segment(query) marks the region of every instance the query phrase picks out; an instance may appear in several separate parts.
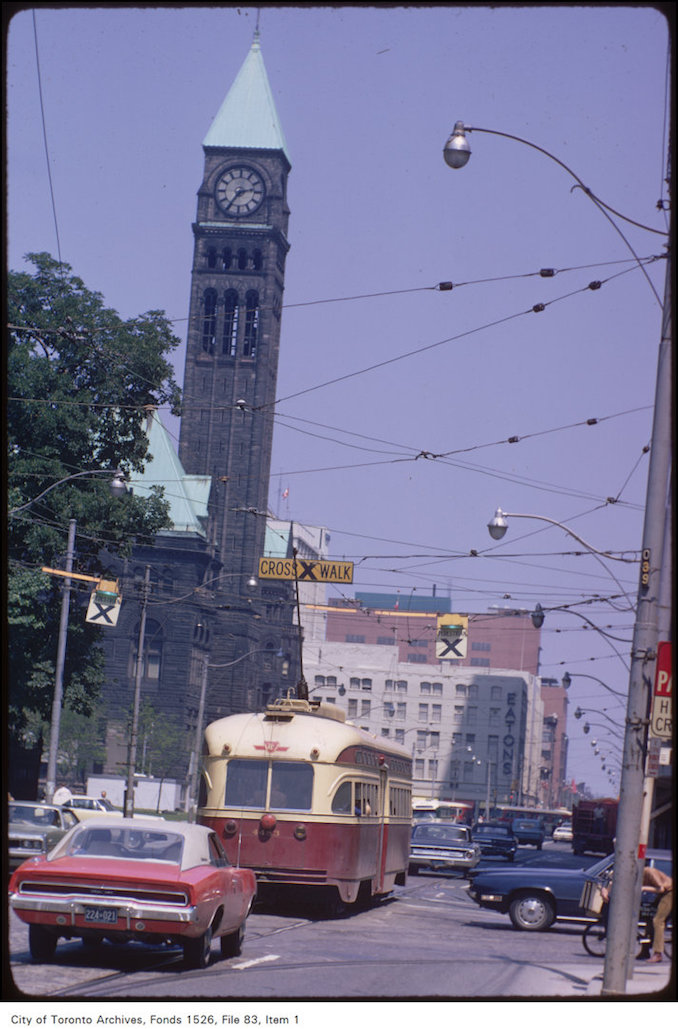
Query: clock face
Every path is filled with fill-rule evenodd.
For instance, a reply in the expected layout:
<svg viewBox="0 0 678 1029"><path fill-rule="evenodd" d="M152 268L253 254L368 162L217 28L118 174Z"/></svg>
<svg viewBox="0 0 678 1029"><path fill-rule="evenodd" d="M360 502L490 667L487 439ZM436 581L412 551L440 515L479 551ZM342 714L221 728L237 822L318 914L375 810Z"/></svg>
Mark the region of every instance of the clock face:
<svg viewBox="0 0 678 1029"><path fill-rule="evenodd" d="M265 189L262 177L254 169L244 166L233 166L219 176L216 185L216 199L222 211L230 215L240 216L252 213L261 205L265 195Z"/></svg>

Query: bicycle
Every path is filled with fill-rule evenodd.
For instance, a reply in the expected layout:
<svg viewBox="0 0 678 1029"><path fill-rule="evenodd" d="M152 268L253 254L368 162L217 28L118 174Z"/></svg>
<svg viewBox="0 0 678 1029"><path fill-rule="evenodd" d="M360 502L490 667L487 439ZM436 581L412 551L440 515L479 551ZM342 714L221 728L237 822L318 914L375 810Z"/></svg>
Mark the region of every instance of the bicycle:
<svg viewBox="0 0 678 1029"><path fill-rule="evenodd" d="M607 904L600 914L599 920L586 926L582 935L583 946L590 955L596 957L604 957L606 952L607 934ZM638 922L636 940L637 949L636 958L645 957L651 948L653 937L653 928L652 921L654 916L656 904L656 896L649 902L642 902ZM672 921L668 919L665 929L664 952L670 961L672 954Z"/></svg>

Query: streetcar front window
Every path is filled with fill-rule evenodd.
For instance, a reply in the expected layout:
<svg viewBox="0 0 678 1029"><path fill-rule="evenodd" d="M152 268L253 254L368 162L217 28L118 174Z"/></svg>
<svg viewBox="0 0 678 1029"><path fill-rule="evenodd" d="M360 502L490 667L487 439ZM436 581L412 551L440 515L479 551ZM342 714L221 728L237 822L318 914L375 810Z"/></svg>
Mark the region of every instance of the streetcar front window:
<svg viewBox="0 0 678 1029"><path fill-rule="evenodd" d="M332 812L338 814L352 814L352 791L350 782L344 782L338 788L332 800Z"/></svg>
<svg viewBox="0 0 678 1029"><path fill-rule="evenodd" d="M309 764L302 762L274 762L272 764L270 804L271 809L311 810L312 802L313 776L313 767Z"/></svg>
<svg viewBox="0 0 678 1029"><path fill-rule="evenodd" d="M256 760L233 759L228 762L226 773L225 806L239 808L261 808L265 807L268 766L268 762Z"/></svg>

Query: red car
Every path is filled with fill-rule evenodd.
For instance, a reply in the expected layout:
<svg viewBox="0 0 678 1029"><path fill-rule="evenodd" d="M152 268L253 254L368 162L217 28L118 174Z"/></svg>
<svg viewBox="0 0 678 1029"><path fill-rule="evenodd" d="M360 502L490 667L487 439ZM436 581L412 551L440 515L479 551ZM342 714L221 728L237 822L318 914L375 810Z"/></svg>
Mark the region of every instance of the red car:
<svg viewBox="0 0 678 1029"><path fill-rule="evenodd" d="M85 945L101 943L104 939L117 943L139 940L155 944L169 942L183 946L185 965L195 969L208 965L213 937L219 937L223 957L240 954L246 919L256 893L256 880L252 870L232 867L216 833L202 825L103 816L73 828L46 857L31 858L14 871L8 888L11 907L28 926L31 955L35 962L51 961L59 938L81 937Z"/></svg>

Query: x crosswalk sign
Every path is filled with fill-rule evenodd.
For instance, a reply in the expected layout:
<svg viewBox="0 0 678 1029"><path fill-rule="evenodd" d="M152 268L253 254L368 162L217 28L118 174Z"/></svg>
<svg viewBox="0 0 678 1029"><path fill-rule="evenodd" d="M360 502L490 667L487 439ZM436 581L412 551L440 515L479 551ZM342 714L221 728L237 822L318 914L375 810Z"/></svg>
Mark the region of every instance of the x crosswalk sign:
<svg viewBox="0 0 678 1029"><path fill-rule="evenodd" d="M100 626L111 627L117 624L122 599L116 581L109 581L101 580L96 589L92 592L86 615L86 621Z"/></svg>
<svg viewBox="0 0 678 1029"><path fill-rule="evenodd" d="M440 615L438 618L436 640L436 659L441 660L453 660L466 657L467 651L468 627L468 616L450 615Z"/></svg>

